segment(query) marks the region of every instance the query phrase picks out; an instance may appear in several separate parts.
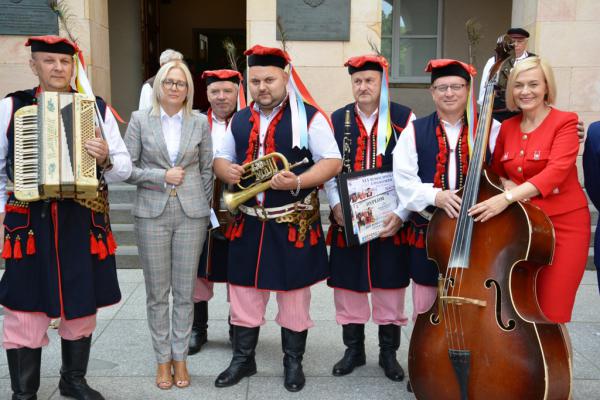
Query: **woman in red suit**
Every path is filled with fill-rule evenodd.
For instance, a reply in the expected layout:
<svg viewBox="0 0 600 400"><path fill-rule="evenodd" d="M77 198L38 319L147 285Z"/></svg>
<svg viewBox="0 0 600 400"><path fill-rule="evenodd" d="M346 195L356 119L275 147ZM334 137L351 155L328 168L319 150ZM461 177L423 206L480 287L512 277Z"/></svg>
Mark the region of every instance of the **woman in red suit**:
<svg viewBox="0 0 600 400"><path fill-rule="evenodd" d="M590 235L590 217L587 201L577 176L576 161L579 148L577 129L577 114L564 112L550 106L556 98L556 88L552 71L546 62L537 57L532 57L519 63L510 73L505 99L510 110L522 110L522 113L503 122L494 150L492 168L501 177L505 192L473 206L469 214L475 217L475 221L484 221L500 213L512 202L529 200L541 208L550 218L555 228L555 252L552 264L541 269L537 279L537 296L540 307L547 318L556 323L570 322L577 289L582 278L588 255Z"/></svg>

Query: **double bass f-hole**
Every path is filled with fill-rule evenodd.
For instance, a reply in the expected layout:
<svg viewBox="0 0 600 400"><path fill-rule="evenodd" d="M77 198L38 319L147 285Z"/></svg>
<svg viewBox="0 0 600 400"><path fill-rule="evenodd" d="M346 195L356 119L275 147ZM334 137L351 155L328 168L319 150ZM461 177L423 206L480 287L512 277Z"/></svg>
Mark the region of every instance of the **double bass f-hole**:
<svg viewBox="0 0 600 400"><path fill-rule="evenodd" d="M502 321L502 303L501 305L502 292L500 286L498 282L492 279L485 280L485 287L489 289L493 286L495 289L495 306L496 320L500 328L506 331L512 331L516 326L516 321L510 318L506 324Z"/></svg>

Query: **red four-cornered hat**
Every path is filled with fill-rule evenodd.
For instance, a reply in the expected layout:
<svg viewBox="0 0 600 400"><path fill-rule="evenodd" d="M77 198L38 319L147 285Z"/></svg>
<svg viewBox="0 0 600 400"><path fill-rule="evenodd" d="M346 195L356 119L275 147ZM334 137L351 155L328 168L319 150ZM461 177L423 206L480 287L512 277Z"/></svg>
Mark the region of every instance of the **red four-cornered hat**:
<svg viewBox="0 0 600 400"><path fill-rule="evenodd" d="M248 67L259 66L275 66L283 69L288 64L291 62L291 58L289 57L288 53L283 50L278 48L266 47L259 45L255 45L244 52L244 55L249 56L247 61Z"/></svg>
<svg viewBox="0 0 600 400"><path fill-rule="evenodd" d="M363 55L352 57L347 60L344 66L348 67L348 71L350 75L360 71L372 70L381 72L388 67L388 63L384 56L376 55Z"/></svg>
<svg viewBox="0 0 600 400"><path fill-rule="evenodd" d="M431 81L432 83L437 79L444 76L459 76L463 78L468 82L471 78L471 76L475 76L477 72L474 66L457 60L449 59L434 59L429 61L425 69L425 72L431 72Z"/></svg>
<svg viewBox="0 0 600 400"><path fill-rule="evenodd" d="M227 69L221 69L219 70L207 70L203 72L202 77L205 81L207 86L215 82L222 81L229 81L238 84L244 79L241 73L235 70Z"/></svg>
<svg viewBox="0 0 600 400"><path fill-rule="evenodd" d="M25 46L31 46L31 52L45 52L72 55L79 51L78 45L66 38L53 35L47 35L45 36L40 36L30 37L25 44Z"/></svg>

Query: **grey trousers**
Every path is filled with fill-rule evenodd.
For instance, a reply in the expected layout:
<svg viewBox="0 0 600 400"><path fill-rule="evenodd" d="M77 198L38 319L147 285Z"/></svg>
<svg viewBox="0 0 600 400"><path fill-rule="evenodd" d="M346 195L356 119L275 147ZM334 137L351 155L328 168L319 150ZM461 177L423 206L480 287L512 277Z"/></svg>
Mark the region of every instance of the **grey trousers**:
<svg viewBox="0 0 600 400"><path fill-rule="evenodd" d="M201 251L206 235L209 218L190 218L186 216L177 197L170 197L162 214L156 218L135 218L136 238L145 281L146 295L147 317L154 349L158 363L164 363L172 360L181 361L186 360L193 319L193 293ZM171 325L169 319L169 294L172 290L173 302Z"/></svg>

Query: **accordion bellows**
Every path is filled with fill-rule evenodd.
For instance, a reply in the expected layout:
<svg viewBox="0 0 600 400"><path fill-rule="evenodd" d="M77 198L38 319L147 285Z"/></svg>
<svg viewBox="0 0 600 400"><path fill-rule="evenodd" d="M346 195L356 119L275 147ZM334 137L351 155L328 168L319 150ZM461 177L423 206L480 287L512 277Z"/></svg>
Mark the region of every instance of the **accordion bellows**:
<svg viewBox="0 0 600 400"><path fill-rule="evenodd" d="M98 180L96 174L96 160L86 152L84 145L86 141L95 137L94 115L95 100L79 93L42 92L38 99L38 105L24 107L15 112L14 119L14 196L21 201L31 201L58 198L92 199L97 197Z"/></svg>

